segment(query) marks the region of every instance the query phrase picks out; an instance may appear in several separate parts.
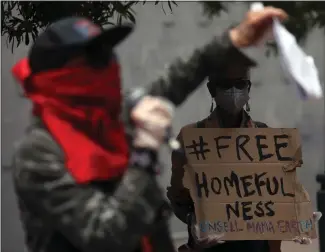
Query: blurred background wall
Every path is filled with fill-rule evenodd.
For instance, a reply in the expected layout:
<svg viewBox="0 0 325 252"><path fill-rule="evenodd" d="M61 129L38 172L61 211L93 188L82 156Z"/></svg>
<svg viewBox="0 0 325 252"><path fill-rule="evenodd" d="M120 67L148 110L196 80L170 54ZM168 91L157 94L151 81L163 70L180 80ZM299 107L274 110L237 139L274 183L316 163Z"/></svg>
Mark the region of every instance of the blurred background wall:
<svg viewBox="0 0 325 252"><path fill-rule="evenodd" d="M125 88L140 85L144 85L155 79L158 75L163 73L168 64L177 56L188 57L195 47L202 45L215 35L223 31L228 25L241 19L246 11L246 6L238 3L231 8L230 15L225 14L210 21L203 17L201 6L194 2L181 2L173 8L173 13L170 13L168 6L165 7L166 14L157 6L149 1L145 6L139 5L135 8L137 15L137 27L133 35L117 49L123 66L123 80ZM315 206L315 196L318 186L315 181L315 175L319 172L324 172L324 101L302 103L297 97L294 87L286 85L283 79L278 59L274 57L266 58L262 52L259 54L259 67L253 70L252 75L253 86L251 92L251 114L254 119L265 122L271 127L295 127L299 128L303 142L303 151L304 165L299 170L299 178L309 193ZM1 95L2 135L2 176L1 180L2 206L1 216L2 226L2 252L9 252L23 251L23 236L16 207L16 201L13 191L11 179L10 164L15 142L22 136L23 132L29 121L30 104L17 95L18 90L10 74L10 68L17 60L26 55L28 48L21 46L15 49L14 54L6 45L6 37L2 37L1 74L2 91ZM211 99L204 84L182 107L177 110L174 122L175 134L182 126L208 116ZM320 76L324 81L325 71L325 40L323 31L315 30L308 36L305 47L306 52L313 56L320 72ZM162 152L162 162L166 168L160 179L163 187L169 186L170 174L170 153L165 148ZM173 217L171 221L171 228L176 239L181 239L186 236L185 227L180 221Z"/></svg>

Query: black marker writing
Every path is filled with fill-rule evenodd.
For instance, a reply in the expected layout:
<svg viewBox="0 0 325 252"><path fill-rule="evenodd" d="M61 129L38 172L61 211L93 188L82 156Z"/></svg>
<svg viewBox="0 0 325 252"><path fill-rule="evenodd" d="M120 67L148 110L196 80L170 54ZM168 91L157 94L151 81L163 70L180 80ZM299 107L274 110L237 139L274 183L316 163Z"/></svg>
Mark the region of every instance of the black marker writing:
<svg viewBox="0 0 325 252"><path fill-rule="evenodd" d="M216 147L218 156L220 159L221 157L220 149L224 149L229 148L229 145L220 145L219 141L222 139L230 140L231 138L231 136L220 136L214 139L216 143Z"/></svg>
<svg viewBox="0 0 325 252"><path fill-rule="evenodd" d="M289 140L289 136L284 134L282 135L275 135L274 138L275 147L277 158L280 161L290 161L294 160L290 157L283 157L280 153L280 149L283 148L287 148L288 146L288 142L280 143L278 143L279 138L280 139L284 139Z"/></svg>
<svg viewBox="0 0 325 252"><path fill-rule="evenodd" d="M257 135L255 136L256 140L256 143L258 151L259 157L259 161L262 161L266 159L270 158L275 154L267 153L269 154L264 154L263 151L263 149L267 149L269 147L265 144L263 144L262 145L261 140L266 140L266 136L264 135Z"/></svg>
<svg viewBox="0 0 325 252"><path fill-rule="evenodd" d="M188 154L192 154L196 155L197 160L200 160L200 156L203 160L206 160L205 152L206 153L210 152L210 149L205 147L208 146L208 143L205 142L202 136L199 136L199 140L198 144L194 139L192 142L194 144L186 146L185 147L185 148L194 150Z"/></svg>
<svg viewBox="0 0 325 252"><path fill-rule="evenodd" d="M290 188L286 188L283 177L270 176L267 172L255 173L251 175L247 175L241 176L233 171L231 171L230 175L222 177L210 177L204 172L195 172L195 180L197 192L198 197L200 198L204 195L208 198L210 194L215 195L219 195L224 193L228 196L234 194L239 198L244 198L256 195L263 196L263 193L269 196L273 196L279 194L285 197L295 197L294 193L287 191Z"/></svg>
<svg viewBox="0 0 325 252"><path fill-rule="evenodd" d="M208 199L209 195L209 189L207 183L208 183L207 181L207 177L205 173L203 171L202 173L202 183L200 183L199 174L197 173L195 173L195 178L197 189L197 194L199 198L202 198L202 189L204 190L205 194L205 195Z"/></svg>
<svg viewBox="0 0 325 252"><path fill-rule="evenodd" d="M246 221L251 220L255 217L257 217L261 218L267 216L271 217L275 215L275 212L273 208L274 202L270 201L266 202L261 201L259 202L254 206L253 202L249 201L247 201L241 202L237 201L233 203L229 203L225 204L225 208L227 217L228 220L232 219L232 215L238 218L241 218Z"/></svg>
<svg viewBox="0 0 325 252"><path fill-rule="evenodd" d="M236 147L237 159L240 160L241 160L240 150L248 157L250 161L253 161L253 159L248 152L244 147L244 145L245 145L250 141L250 137L247 135L239 135L236 139ZM244 141L241 141L241 139L244 139Z"/></svg>

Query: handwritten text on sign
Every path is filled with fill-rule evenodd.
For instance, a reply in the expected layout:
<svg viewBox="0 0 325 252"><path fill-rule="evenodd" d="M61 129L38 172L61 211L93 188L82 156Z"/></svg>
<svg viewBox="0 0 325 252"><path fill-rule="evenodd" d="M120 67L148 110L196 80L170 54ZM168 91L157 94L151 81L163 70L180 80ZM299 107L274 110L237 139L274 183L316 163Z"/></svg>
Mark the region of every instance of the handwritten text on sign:
<svg viewBox="0 0 325 252"><path fill-rule="evenodd" d="M196 135L183 138L186 154L191 163L222 163L229 162L233 163L238 162L244 163L249 162L263 162L268 163L291 162L295 158L296 152L301 153L300 146L300 139L295 137L297 130L293 129L257 129L186 129L183 131L192 132ZM292 135L293 131L296 133Z"/></svg>
<svg viewBox="0 0 325 252"><path fill-rule="evenodd" d="M226 232L225 240L235 240L274 239L289 240L298 235L315 236L315 228L312 218L312 210L308 195L302 187L296 180L296 171L285 172L283 166L301 159L301 148L299 136L296 129L185 129L182 133L186 155L188 163L185 167L184 186L190 189L191 196L195 204L195 210L201 232Z"/></svg>

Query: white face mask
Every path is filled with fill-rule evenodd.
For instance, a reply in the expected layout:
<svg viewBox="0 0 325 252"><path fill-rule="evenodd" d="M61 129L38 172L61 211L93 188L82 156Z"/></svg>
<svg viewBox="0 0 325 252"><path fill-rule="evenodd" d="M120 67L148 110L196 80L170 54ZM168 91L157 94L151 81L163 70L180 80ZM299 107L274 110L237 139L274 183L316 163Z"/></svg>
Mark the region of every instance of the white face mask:
<svg viewBox="0 0 325 252"><path fill-rule="evenodd" d="M228 89L224 89L216 88L215 99L216 105L227 111L231 114L235 114L242 110L245 105L249 100L249 95L248 88L240 89L238 89L234 87Z"/></svg>

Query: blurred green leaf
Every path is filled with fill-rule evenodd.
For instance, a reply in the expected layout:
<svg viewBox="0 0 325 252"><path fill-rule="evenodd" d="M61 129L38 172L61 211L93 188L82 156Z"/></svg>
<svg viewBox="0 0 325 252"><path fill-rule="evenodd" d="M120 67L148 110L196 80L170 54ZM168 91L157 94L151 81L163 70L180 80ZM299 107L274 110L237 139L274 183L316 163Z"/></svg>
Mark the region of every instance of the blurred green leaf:
<svg viewBox="0 0 325 252"><path fill-rule="evenodd" d="M324 2L308 1L303 2L293 1L261 1L266 6L272 6L283 9L288 13L290 18L284 24L288 30L294 34L299 42L303 43L306 38L307 33L314 28L323 28L325 32L325 6ZM203 13L209 17L212 18L219 15L223 12L228 12L228 6L235 3L221 1L217 2L205 1L201 3L203 7ZM252 3L248 2L244 3L248 5Z"/></svg>
<svg viewBox="0 0 325 252"><path fill-rule="evenodd" d="M145 5L148 1L85 1L81 2L67 1L29 1L1 1L1 35L8 35L7 43L11 46L12 50L23 42L27 45L37 37L40 30L44 29L53 22L61 18L74 15L87 17L100 26L120 24L125 21L136 22L136 16L133 7L140 2ZM285 24L288 29L296 36L299 42L304 42L307 34L310 30L316 27L325 29L325 6L324 2L320 2L308 1L304 2L290 1L264 1L265 6L270 5L284 9L288 13L290 17ZM218 16L223 12L227 13L229 5L237 3L220 1L204 1L199 2L202 6L203 14L211 18ZM174 6L178 6L176 1L169 0L166 2L171 13ZM164 6L165 2L156 0L153 5L159 5L165 13ZM276 53L276 46L269 44L269 53Z"/></svg>

